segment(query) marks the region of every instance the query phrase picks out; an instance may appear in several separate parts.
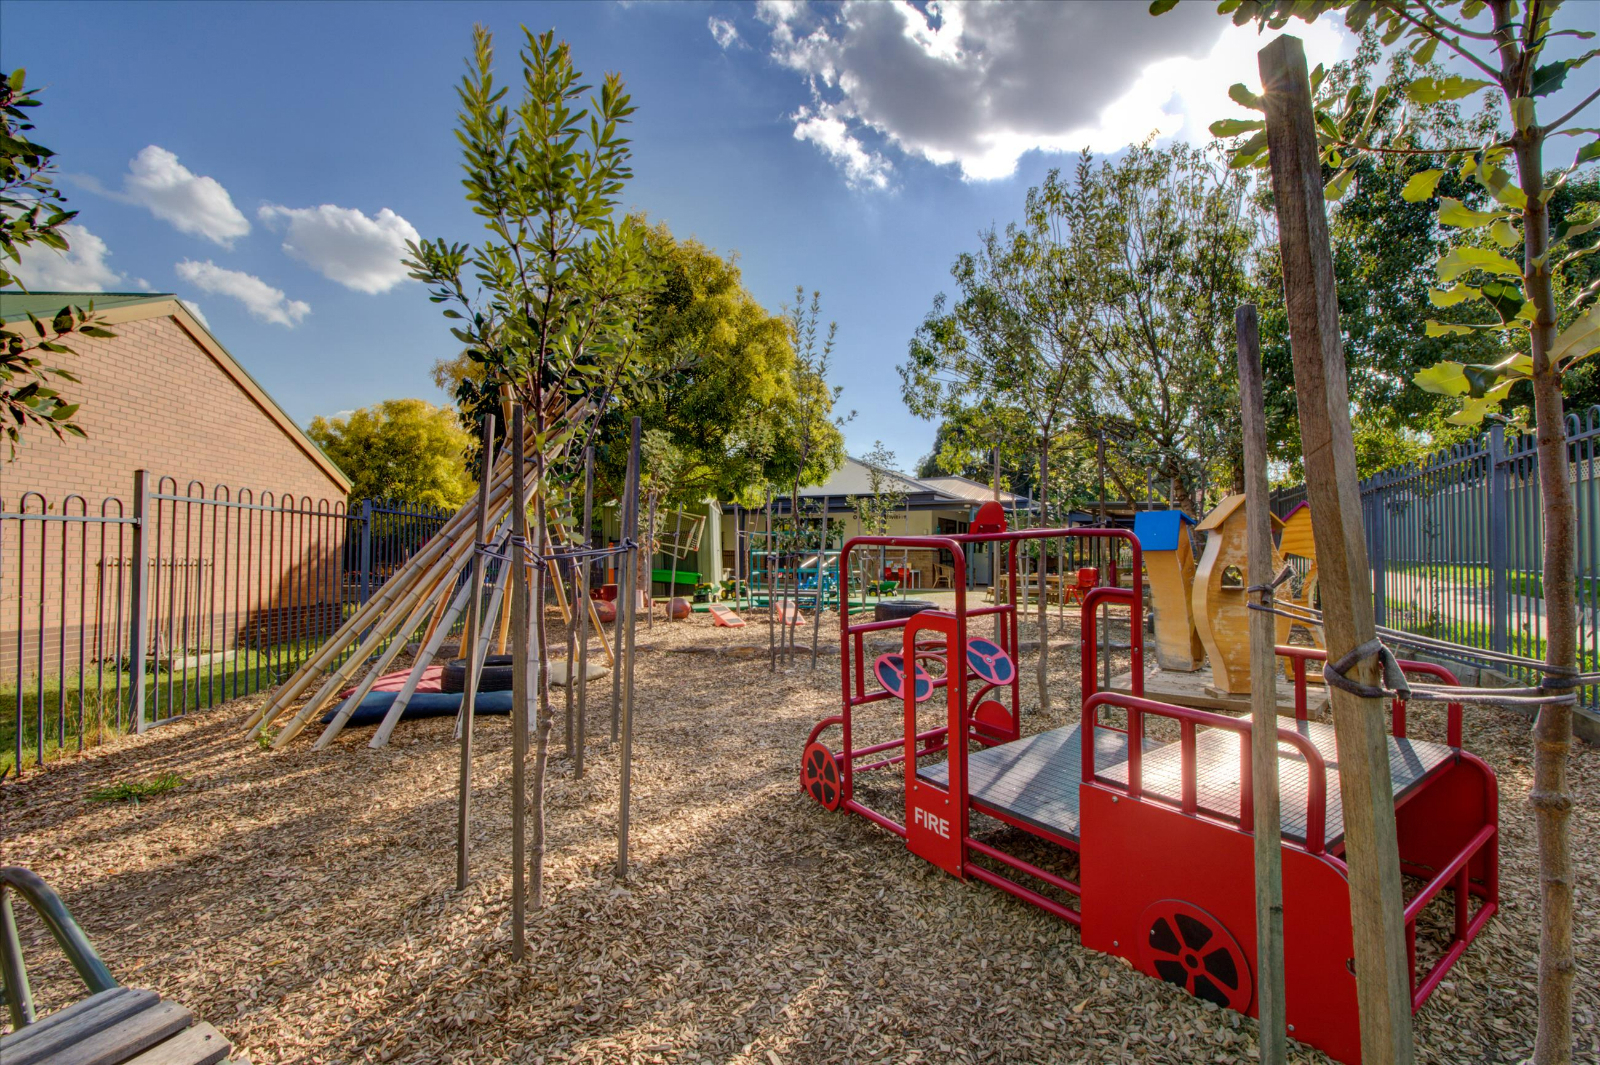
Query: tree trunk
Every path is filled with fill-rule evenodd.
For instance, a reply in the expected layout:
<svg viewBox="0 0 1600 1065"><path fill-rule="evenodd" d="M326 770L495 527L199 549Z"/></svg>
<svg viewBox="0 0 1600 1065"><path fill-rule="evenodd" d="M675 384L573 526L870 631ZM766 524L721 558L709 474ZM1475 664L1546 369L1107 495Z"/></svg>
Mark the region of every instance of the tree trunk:
<svg viewBox="0 0 1600 1065"><path fill-rule="evenodd" d="M1049 657L1048 624L1048 604L1044 542L1040 539L1038 563L1038 656L1037 677L1039 689L1039 703L1041 712L1048 713L1051 708L1048 679ZM1039 495L1041 510L1041 521L1044 522L1048 512L1050 431L1048 424L1041 439L1039 459L1040 478Z"/></svg>
<svg viewBox="0 0 1600 1065"><path fill-rule="evenodd" d="M1543 582L1546 622L1546 664L1558 670L1576 670L1575 499L1571 480L1560 373L1548 360L1555 336L1556 315L1550 268L1544 260L1548 245L1548 208L1542 197L1541 133L1536 129L1516 134L1516 152L1520 181L1528 199L1524 210L1525 288L1537 311L1530 333L1537 446L1543 517ZM1569 826L1572 798L1568 790L1567 765L1572 738L1571 704L1545 704L1540 710L1534 730L1534 779L1530 799L1536 818L1541 888L1541 915L1538 1024L1534 1060L1538 1065L1566 1065L1572 1061L1573 900Z"/></svg>

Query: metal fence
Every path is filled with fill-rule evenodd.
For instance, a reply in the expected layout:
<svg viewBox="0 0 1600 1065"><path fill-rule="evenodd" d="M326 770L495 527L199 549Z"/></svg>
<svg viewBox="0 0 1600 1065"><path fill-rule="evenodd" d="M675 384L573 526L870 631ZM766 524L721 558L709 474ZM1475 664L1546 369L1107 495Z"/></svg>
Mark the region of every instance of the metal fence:
<svg viewBox="0 0 1600 1065"><path fill-rule="evenodd" d="M1361 482L1361 492L1377 623L1474 647L1538 658L1544 654L1545 625L1542 572L1542 511L1536 443L1532 435L1509 439L1498 424L1485 434L1416 462L1384 471ZM1577 498L1576 545L1580 667L1592 670L1600 660L1600 426L1600 406L1567 418L1570 470ZM1273 493L1273 510L1281 516L1306 498L1303 486ZM1581 701L1591 709L1600 703L1600 689L1584 688ZM1463 662L1486 664L1463 653Z"/></svg>
<svg viewBox="0 0 1600 1065"><path fill-rule="evenodd" d="M294 670L448 520L448 511L369 502L351 511L340 501L190 482L181 488L171 477L152 478L140 470L127 500L110 496L94 506L79 493L52 500L36 490L21 493L13 507L0 500L0 778L123 731L139 730L276 684Z"/></svg>

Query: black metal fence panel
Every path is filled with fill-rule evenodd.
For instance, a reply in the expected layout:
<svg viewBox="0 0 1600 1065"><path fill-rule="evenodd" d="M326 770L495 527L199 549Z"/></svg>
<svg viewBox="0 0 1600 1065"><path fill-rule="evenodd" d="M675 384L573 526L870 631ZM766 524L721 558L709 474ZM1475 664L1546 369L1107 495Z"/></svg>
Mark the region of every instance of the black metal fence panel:
<svg viewBox="0 0 1600 1065"><path fill-rule="evenodd" d="M0 778L124 731L139 730L273 686L293 672L445 524L451 513L433 508L365 502L352 512L343 502L218 485L150 478L140 471L127 500L110 497L95 505L76 493L54 501L37 491L23 492L12 507L0 499Z"/></svg>

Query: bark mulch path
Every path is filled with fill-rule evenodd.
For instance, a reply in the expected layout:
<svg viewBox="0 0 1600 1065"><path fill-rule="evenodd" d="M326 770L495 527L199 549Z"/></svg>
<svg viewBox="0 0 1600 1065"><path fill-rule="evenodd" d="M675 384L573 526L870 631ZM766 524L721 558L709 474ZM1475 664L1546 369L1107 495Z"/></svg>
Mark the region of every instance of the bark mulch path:
<svg viewBox="0 0 1600 1065"><path fill-rule="evenodd" d="M251 699L110 744L0 788L0 849L5 863L30 866L57 888L120 980L179 1000L220 1028L256 1062L732 1062L768 1065L857 1061L1242 1063L1255 1060L1255 1022L1205 1004L1082 947L1068 925L1000 892L944 876L866 820L825 813L797 790L797 762L808 728L838 705L838 655L770 674L765 625L720 630L703 615L639 633L633 872L625 886L614 880L617 750L607 742L609 682L595 685L587 777L575 781L557 743L551 765L546 907L529 918L530 960L509 962L509 725L503 716L480 724L472 886L453 891L456 750L448 719L402 724L387 750L366 750L370 729L349 729L329 751L312 752L309 734L278 754L244 740L237 727ZM1467 745L1496 767L1501 787L1503 909L1417 1018L1419 1061L1520 1063L1532 1052L1538 918L1527 723L1503 710L1468 708ZM1580 747L1574 757L1579 1060L1600 1060L1600 754ZM20 919L41 1005L52 1009L79 995L79 986L30 914ZM1059 648L1052 656L1055 706L1025 717L1030 732L1076 718L1077 653ZM137 805L89 802L94 787L179 772L187 785ZM1414 708L1412 735L1443 737L1439 710ZM1330 1059L1297 1044L1294 1060L1324 1064ZM1027 692L1034 664L1021 663ZM1070 621L1057 640L1076 640Z"/></svg>

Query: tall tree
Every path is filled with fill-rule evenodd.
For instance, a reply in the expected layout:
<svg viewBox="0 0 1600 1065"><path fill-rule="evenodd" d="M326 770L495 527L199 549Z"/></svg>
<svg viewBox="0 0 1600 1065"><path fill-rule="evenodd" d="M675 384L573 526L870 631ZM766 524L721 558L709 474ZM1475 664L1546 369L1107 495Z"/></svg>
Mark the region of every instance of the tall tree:
<svg viewBox="0 0 1600 1065"><path fill-rule="evenodd" d="M1212 150L1177 145L1161 150L1148 144L1132 147L1121 159L1098 164L1084 152L1069 183L1054 169L1028 199L1031 224L1053 234L1065 267L1062 299L1070 306L1095 374L1092 408L1096 424L1143 456L1145 470L1179 483L1185 494L1193 494L1207 471L1230 484L1242 485L1242 448L1237 417L1237 387L1233 364L1233 313L1248 294L1257 234L1248 212L1248 181L1228 169Z"/></svg>
<svg viewBox="0 0 1600 1065"><path fill-rule="evenodd" d="M1340 199L1355 181L1357 160L1372 153L1417 156L1433 164L1411 176L1401 196L1416 202L1437 202L1437 223L1455 232L1435 266L1437 284L1429 296L1438 307L1468 304L1482 314L1472 323L1432 321L1425 333L1438 337L1494 332L1505 344L1491 363L1440 362L1415 376L1421 388L1460 400L1457 423L1475 424L1498 410L1521 381L1532 393L1542 510L1546 691L1562 700L1542 704L1534 729L1533 805L1538 829L1541 889L1539 1012L1534 1061L1540 1065L1564 1065L1572 1060L1573 888L1569 831L1572 801L1567 782L1577 655L1575 508L1562 389L1565 376L1600 349L1600 284L1588 283L1563 303L1557 301L1556 276L1597 249L1600 203L1570 211L1562 225L1552 228L1550 201L1584 164L1600 158L1597 130L1576 125L1577 116L1600 96L1597 88L1564 114L1541 122L1539 104L1600 51L1558 56L1563 37L1593 38L1593 30L1555 26L1560 0L1265 0L1222 0L1217 11L1270 28L1342 9L1347 26L1359 33L1369 22L1387 45L1401 42L1417 63L1428 63L1439 50L1474 73L1417 76L1404 87L1407 102L1418 105L1467 99L1489 89L1511 134L1493 134L1477 142L1443 139L1412 145L1389 144L1375 128L1375 106L1359 109L1350 98L1319 97L1318 136L1330 199ZM1492 202L1480 211L1438 190L1448 173L1481 186ZM1544 148L1560 135L1578 138L1572 164L1547 173ZM1264 127L1235 152L1234 166L1258 164L1266 153ZM1233 98L1259 110L1260 100L1236 84ZM1152 13L1170 9L1176 0L1154 0ZM1248 122L1230 133L1251 132Z"/></svg>
<svg viewBox="0 0 1600 1065"><path fill-rule="evenodd" d="M909 359L899 367L904 400L913 413L925 418L951 417L976 410L1008 411L1006 418L1031 441L1037 463L1039 499L1051 498L1050 454L1072 411L1081 408L1091 374L1080 323L1060 294L1068 279L1064 258L1049 215L1030 209L1024 224L980 233L978 251L959 255L951 271L959 296L951 305L941 293L909 344ZM1039 554L1038 685L1041 709L1049 709L1047 596L1043 595L1043 554Z"/></svg>
<svg viewBox="0 0 1600 1065"><path fill-rule="evenodd" d="M25 248L40 247L58 252L69 251L67 228L78 212L65 210L66 197L54 186L55 153L28 136L36 128L28 119L28 109L39 106L38 90L25 87L25 71L21 67L0 82L0 288L27 288L16 270ZM87 307L63 306L46 322L30 312L26 321L0 322L0 417L11 460L26 428L48 430L58 438L87 436L75 419L79 404L69 402L53 384L59 382L77 383L77 378L65 368L51 364L57 356L77 354L65 340L72 335L103 338L116 336L102 325L90 302Z"/></svg>
<svg viewBox="0 0 1600 1065"><path fill-rule="evenodd" d="M616 206L631 172L629 142L621 133L635 111L618 74L607 74L596 93L583 83L567 44L523 29L521 97L514 111L503 104L508 90L496 85L491 34L481 26L474 29L474 50L460 86L457 137L462 146L467 198L489 237L475 248L433 239L410 245L408 263L450 320L466 323L452 330L473 363L482 365L485 390L509 388L533 411L535 545L547 543L547 510L566 498L582 467L569 443L593 426L613 396L647 384L638 358L638 322L649 293L642 225L616 216ZM550 723L542 579L536 582L532 606L537 667L532 870L534 907L541 905L545 839L543 789ZM559 392L590 401L588 421L549 422L546 399ZM510 444L519 461L524 440ZM549 457L565 452L566 461L553 465Z"/></svg>
<svg viewBox="0 0 1600 1065"><path fill-rule="evenodd" d="M307 434L352 481L351 500L394 501L455 510L470 497L474 488L463 459L470 439L452 412L418 399L397 399L330 418L314 417Z"/></svg>

